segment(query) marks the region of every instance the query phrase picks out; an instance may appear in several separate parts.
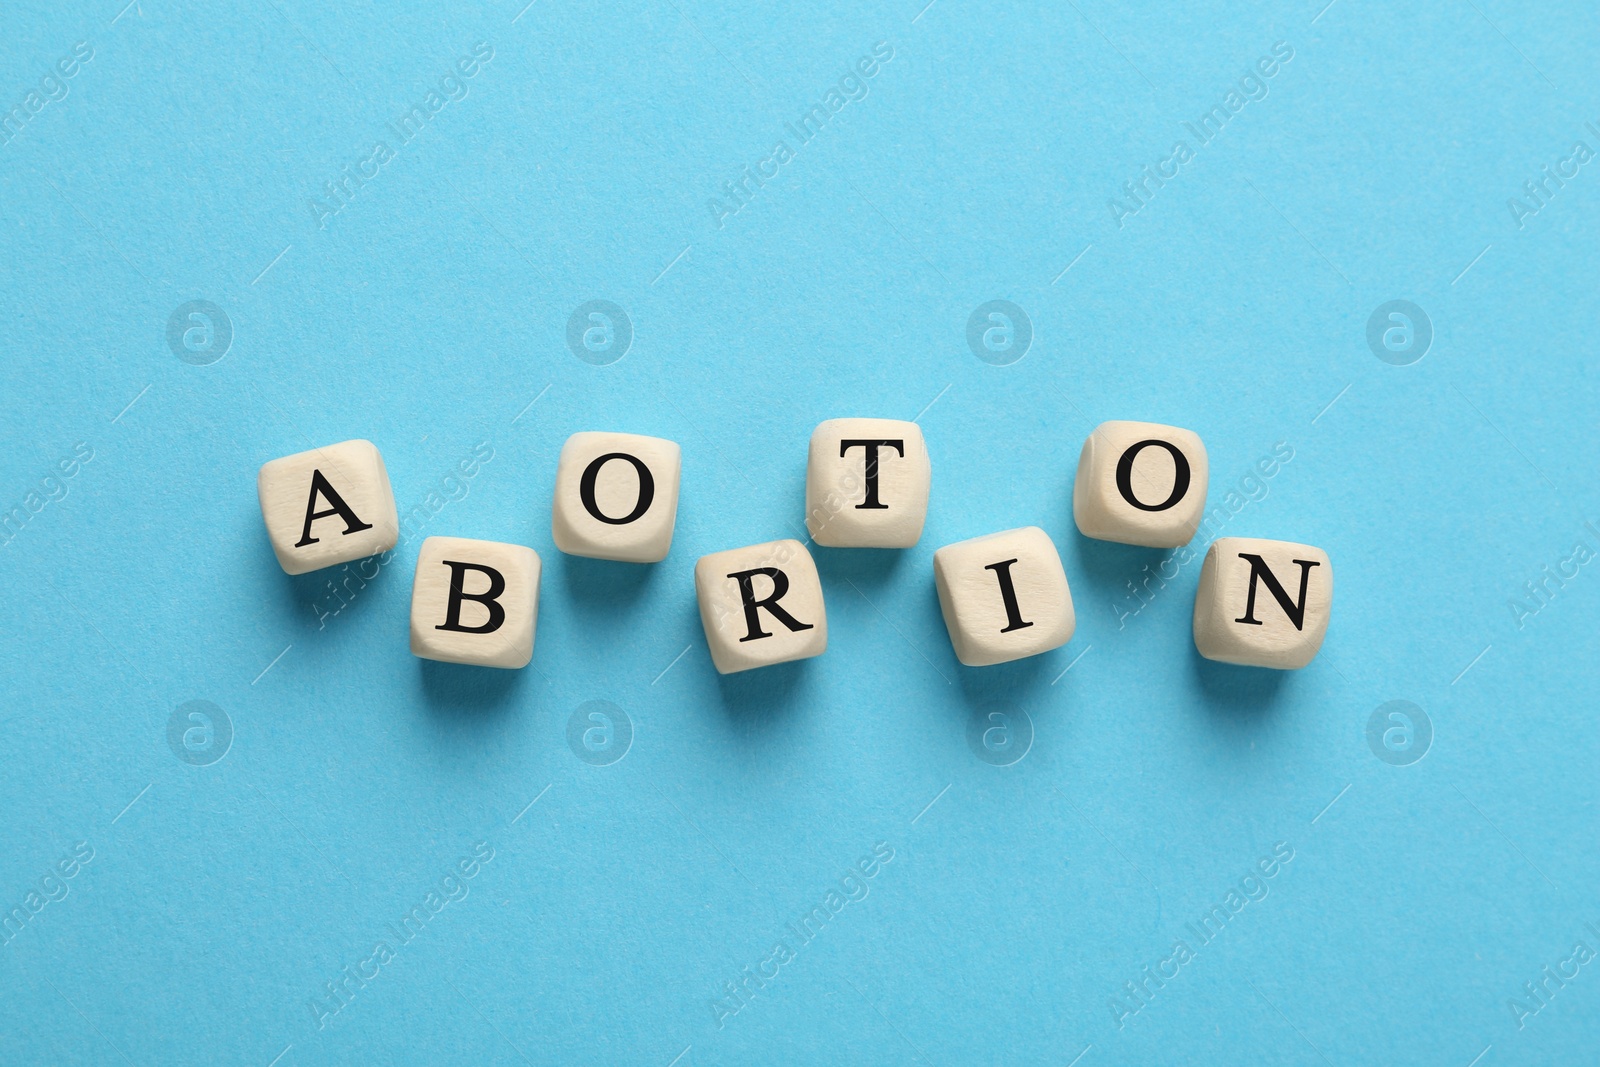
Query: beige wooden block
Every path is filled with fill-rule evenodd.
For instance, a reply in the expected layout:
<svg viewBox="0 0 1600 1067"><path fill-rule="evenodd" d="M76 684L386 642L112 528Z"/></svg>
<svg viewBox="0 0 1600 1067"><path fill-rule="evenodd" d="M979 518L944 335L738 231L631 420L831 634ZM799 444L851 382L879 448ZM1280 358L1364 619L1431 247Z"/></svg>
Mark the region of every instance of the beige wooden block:
<svg viewBox="0 0 1600 1067"><path fill-rule="evenodd" d="M541 566L539 555L526 546L455 537L426 537L420 549L413 586L410 622L411 653L423 659L504 668L522 668L531 660L536 627Z"/></svg>
<svg viewBox="0 0 1600 1067"><path fill-rule="evenodd" d="M552 513L552 535L559 550L572 555L630 562L648 563L663 560L670 550L675 524L681 469L681 449L675 442L647 436L602 432L579 432L568 438L559 456Z"/></svg>
<svg viewBox="0 0 1600 1067"><path fill-rule="evenodd" d="M1194 644L1203 657L1223 662L1281 669L1303 668L1316 656L1325 636L1330 616L1333 582L1329 555L1314 546L1281 541L1249 538L1220 538L1211 544L1203 563L1193 614Z"/></svg>
<svg viewBox="0 0 1600 1067"><path fill-rule="evenodd" d="M958 660L968 666L992 665L1036 655L1065 645L1075 632L1075 614L1067 579L1057 551L1049 536L1039 527L1026 527L967 540L939 548L934 555L935 581L942 612Z"/></svg>
<svg viewBox="0 0 1600 1067"><path fill-rule="evenodd" d="M931 476L930 460L920 428L913 422L883 419L851 418L823 421L810 438L806 486L806 524L815 544L832 547L906 548L914 545L920 537L926 515Z"/></svg>
<svg viewBox="0 0 1600 1067"><path fill-rule="evenodd" d="M381 455L370 441L356 439L269 461L258 472L258 497L269 538L281 568L288 574L300 574L371 556L395 547L399 526L393 494Z"/></svg>
<svg viewBox="0 0 1600 1067"><path fill-rule="evenodd" d="M811 555L799 541L787 539L707 555L696 561L695 586L703 625L715 668L723 674L817 656L827 647L827 622L819 575Z"/></svg>
<svg viewBox="0 0 1600 1067"><path fill-rule="evenodd" d="M1127 421L1107 421L1092 431L1081 450L1073 494L1074 518L1081 532L1090 538L1150 547L1176 547L1189 543L1203 515L1208 485L1208 458L1202 441L1193 431L1161 424Z"/></svg>

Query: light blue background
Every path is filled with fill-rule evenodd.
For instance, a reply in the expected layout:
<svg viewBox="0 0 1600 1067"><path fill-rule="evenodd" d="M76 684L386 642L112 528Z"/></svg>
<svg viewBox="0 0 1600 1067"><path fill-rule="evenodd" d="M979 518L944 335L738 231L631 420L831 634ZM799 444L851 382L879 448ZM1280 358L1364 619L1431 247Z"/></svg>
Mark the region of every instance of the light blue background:
<svg viewBox="0 0 1600 1067"><path fill-rule="evenodd" d="M1505 202L1600 124L1599 27L1590 4L1463 0L1126 4L594 2L337 4L28 3L2 15L0 105L12 107L80 40L95 56L0 154L5 323L0 506L18 505L80 440L95 456L0 552L7 618L0 653L0 904L9 910L81 839L95 857L0 953L0 1062L133 1064L926 1063L1546 1064L1591 1059L1600 1036L1600 961L1519 1028L1506 1002L1598 925L1596 649L1600 568L1588 567L1519 628L1510 605L1600 519L1594 325L1600 163L1590 164L1519 230ZM1199 431L1210 452L1212 506L1281 440L1295 456L1222 531L1321 545L1337 573L1334 618L1319 659L1287 676L1208 664L1191 647L1194 564L1119 628L1116 605L1161 553L1085 541L1071 522L1073 466L1088 429L1110 417L1173 422ZM264 460L354 436L379 444L404 512L484 441L494 457L422 532L529 543L546 565L534 663L514 674L428 664L409 655L405 628L415 540L343 612L317 622L328 573L288 579L272 560L255 497ZM724 679L712 670L693 600L697 556L801 532L806 437L823 418L920 416L934 460L933 500L921 544L905 552L817 550L832 632L821 659ZM942 543L1032 523L1059 544L1080 620L1069 646L1028 662L970 670L955 662L934 596L930 555ZM645 568L564 558L548 532L555 457L567 434L591 428L661 435L683 444L684 482L672 555ZM469 888L320 1030L308 1004L480 840L496 851ZM895 58L744 210L716 227L708 204L880 40ZM1107 1003L1282 840L1296 858L1121 1030ZM1282 40L1295 57L1148 205L1118 226L1106 204ZM896 856L750 1004L718 1027L711 1004L878 841ZM197 698L223 707L236 733L225 759L203 768L178 761L165 740L172 709ZM1024 307L1036 336L1020 363L991 367L966 347L967 315L996 297ZM165 342L168 315L190 299L214 300L233 322L231 350L210 367L182 363ZM624 306L636 336L621 362L594 367L567 350L567 316L591 298ZM1391 298L1419 303L1436 331L1425 359L1391 367L1366 346L1367 316ZM1425 759L1395 768L1368 749L1367 718L1388 699L1416 701L1436 731ZM574 708L612 700L634 723L632 751L608 767L580 762L565 739ZM408 146L385 129L481 40L495 56ZM1035 728L1025 759L995 768L968 748L970 717L993 706ZM321 229L307 202L381 138L397 156Z"/></svg>

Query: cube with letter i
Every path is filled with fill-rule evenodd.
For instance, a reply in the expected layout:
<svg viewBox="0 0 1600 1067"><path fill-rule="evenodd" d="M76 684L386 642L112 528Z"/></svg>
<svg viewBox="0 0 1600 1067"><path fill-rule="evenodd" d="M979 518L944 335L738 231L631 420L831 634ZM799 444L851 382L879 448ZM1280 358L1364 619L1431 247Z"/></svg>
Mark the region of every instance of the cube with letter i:
<svg viewBox="0 0 1600 1067"><path fill-rule="evenodd" d="M1321 647L1330 618L1333 583L1330 559L1325 551L1305 544L1250 538L1220 538L1210 546L1202 567L1193 614L1193 634L1196 647L1203 657L1227 663L1294 670L1310 663Z"/></svg>
<svg viewBox="0 0 1600 1067"><path fill-rule="evenodd" d="M446 662L515 669L526 666L531 660L537 617L541 561L531 547L456 537L427 537L421 546L413 586L410 623L410 649L416 657Z"/></svg>
<svg viewBox="0 0 1600 1067"><path fill-rule="evenodd" d="M934 555L935 579L940 606L958 661L967 666L993 665L1043 653L1067 644L1075 629L1075 613L1064 569L1054 544L1042 528L1026 527L967 540L939 548Z"/></svg>
<svg viewBox="0 0 1600 1067"><path fill-rule="evenodd" d="M392 491L382 457L371 441L353 440L269 461L261 467L258 476L258 497L271 545L283 570L291 576L365 558L395 547L400 527Z"/></svg>

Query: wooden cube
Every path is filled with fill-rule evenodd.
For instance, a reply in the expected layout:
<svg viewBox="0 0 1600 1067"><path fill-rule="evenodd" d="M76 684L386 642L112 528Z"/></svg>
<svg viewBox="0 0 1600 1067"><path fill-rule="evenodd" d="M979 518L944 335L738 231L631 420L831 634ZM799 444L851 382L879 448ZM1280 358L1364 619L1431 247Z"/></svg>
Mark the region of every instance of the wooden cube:
<svg viewBox="0 0 1600 1067"><path fill-rule="evenodd" d="M526 546L454 537L433 536L425 539L419 553L411 600L410 645L413 655L430 660L504 668L521 668L530 663L535 636L541 568L540 556Z"/></svg>
<svg viewBox="0 0 1600 1067"><path fill-rule="evenodd" d="M579 556L640 563L659 562L669 553L674 530L681 469L681 448L673 441L639 435L600 432L579 432L568 438L560 453L552 512L552 535L560 551Z"/></svg>
<svg viewBox="0 0 1600 1067"><path fill-rule="evenodd" d="M926 514L931 476L929 456L920 428L913 422L883 419L848 418L823 421L810 438L806 486L806 526L816 544L831 547L903 548L913 546L920 537Z"/></svg>
<svg viewBox="0 0 1600 1067"><path fill-rule="evenodd" d="M723 674L817 656L827 647L827 623L819 575L811 555L799 541L788 539L707 555L698 560L695 570L695 585L702 622L715 668Z"/></svg>
<svg viewBox="0 0 1600 1067"><path fill-rule="evenodd" d="M396 506L384 463L376 447L367 440L351 440L266 462L258 472L258 498L271 544L282 569L292 576L360 559L389 550L397 544L399 528Z"/></svg>
<svg viewBox="0 0 1600 1067"><path fill-rule="evenodd" d="M1203 443L1193 431L1167 425L1128 421L1107 421L1095 429L1083 444L1074 485L1073 506L1075 522L1086 537L1147 547L1176 547L1189 543L1203 515L1208 485L1208 459Z"/></svg>
<svg viewBox="0 0 1600 1067"><path fill-rule="evenodd" d="M992 665L1036 655L1065 645L1075 632L1075 614L1066 576L1054 543L1040 527L1026 527L966 540L939 548L934 555L935 580L942 613L958 660L966 666Z"/></svg>
<svg viewBox="0 0 1600 1067"><path fill-rule="evenodd" d="M1310 663L1320 649L1329 622L1333 583L1329 556L1319 548L1297 543L1249 538L1221 538L1212 543L1204 559L1193 614L1194 643L1202 656L1220 662L1281 669L1297 669Z"/></svg>

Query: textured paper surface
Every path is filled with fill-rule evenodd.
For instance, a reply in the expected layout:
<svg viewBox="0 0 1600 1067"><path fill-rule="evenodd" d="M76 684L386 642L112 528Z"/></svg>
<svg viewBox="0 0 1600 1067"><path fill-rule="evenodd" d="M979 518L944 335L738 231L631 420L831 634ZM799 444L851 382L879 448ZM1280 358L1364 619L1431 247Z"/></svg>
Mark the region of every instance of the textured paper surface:
<svg viewBox="0 0 1600 1067"><path fill-rule="evenodd" d="M1589 1060L1600 1036L1600 963L1536 1004L1523 989L1583 943L1600 952L1595 628L1600 610L1595 355L1598 161L1555 186L1577 140L1600 152L1600 31L1591 4L1346 0L1267 4L727 3L44 3L22 0L0 18L0 106L40 105L0 149L6 360L0 374L0 504L30 513L3 549L0 905L61 883L0 953L0 1063L188 1064L822 1063L1339 1064L1538 1065ZM1071 521L1072 472L1085 434L1108 418L1192 427L1208 446L1213 534L1301 540L1329 551L1340 587L1326 646L1308 669L1281 675L1202 662L1189 633L1200 559L1083 540ZM927 529L905 552L818 549L830 645L817 659L721 679L710 665L693 594L693 561L707 552L803 535L806 439L826 417L917 418L934 465ZM1068 647L1015 665L967 670L954 661L934 593L930 555L943 543L1038 524L1059 544L1079 616ZM418 662L406 648L410 579L421 539L434 533L528 544L546 561L534 662L514 673ZM272 559L254 493L264 460L358 436L381 448L407 531L388 564L287 578ZM551 544L549 502L561 442L593 428L680 441L684 482L670 557L651 568L564 557ZM1194 953L1119 1029L1110 1004L1183 939ZM1207 945L1186 930L1233 893L1246 902ZM416 907L429 917L384 963L373 950ZM1430 329L1382 317L1369 345L1369 319L1397 299L1423 310ZM348 968L374 975L341 1006L325 989ZM1228 122L1204 144L1188 127L1218 106ZM830 918L808 941L790 930L821 906ZM748 966L766 985L731 1000Z"/></svg>

